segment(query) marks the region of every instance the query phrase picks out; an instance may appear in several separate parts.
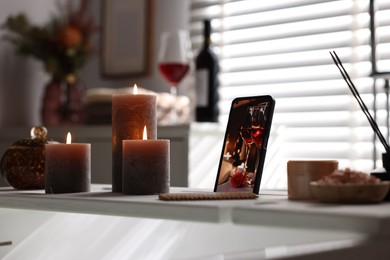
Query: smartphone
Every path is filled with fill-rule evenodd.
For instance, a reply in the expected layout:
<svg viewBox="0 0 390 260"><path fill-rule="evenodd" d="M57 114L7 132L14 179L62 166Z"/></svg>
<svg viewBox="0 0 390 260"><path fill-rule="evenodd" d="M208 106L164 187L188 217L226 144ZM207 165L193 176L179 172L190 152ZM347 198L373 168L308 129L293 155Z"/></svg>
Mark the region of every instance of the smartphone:
<svg viewBox="0 0 390 260"><path fill-rule="evenodd" d="M214 188L214 192L252 192L258 194L260 186L267 147L268 140L270 133L275 104L275 100L269 95L264 96L242 97L233 100L231 106L226 130L216 179Z"/></svg>

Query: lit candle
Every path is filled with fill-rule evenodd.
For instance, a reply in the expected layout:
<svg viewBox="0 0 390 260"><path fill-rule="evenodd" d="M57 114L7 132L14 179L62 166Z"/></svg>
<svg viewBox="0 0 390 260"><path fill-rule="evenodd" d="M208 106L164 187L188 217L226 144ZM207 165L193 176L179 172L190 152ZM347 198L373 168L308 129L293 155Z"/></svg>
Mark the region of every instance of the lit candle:
<svg viewBox="0 0 390 260"><path fill-rule="evenodd" d="M45 144L45 192L49 194L55 193L90 192L91 174L91 159L90 155L91 145L86 143L71 143L71 136L69 132L67 136L66 144Z"/></svg>
<svg viewBox="0 0 390 260"><path fill-rule="evenodd" d="M153 140L147 139L146 128L145 126L143 140L123 140L123 193L131 195L150 195L170 192L169 191L170 167L170 140L160 140L162 139Z"/></svg>
<svg viewBox="0 0 390 260"><path fill-rule="evenodd" d="M156 95L145 95L137 93L137 85L134 85L133 94L120 94L112 96L112 145L113 149L112 166L112 192L122 192L122 140L137 139L142 139L142 128L146 125L149 130L149 135L150 139L157 139L156 101Z"/></svg>

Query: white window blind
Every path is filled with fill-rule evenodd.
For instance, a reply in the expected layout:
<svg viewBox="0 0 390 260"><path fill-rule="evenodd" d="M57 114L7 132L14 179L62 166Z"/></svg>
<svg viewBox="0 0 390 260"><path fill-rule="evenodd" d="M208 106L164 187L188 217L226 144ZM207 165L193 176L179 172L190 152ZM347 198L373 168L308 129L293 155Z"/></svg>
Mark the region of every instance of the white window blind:
<svg viewBox="0 0 390 260"><path fill-rule="evenodd" d="M281 174L278 179L262 183L270 188L286 188L285 169L287 159L338 159L341 167L349 167L370 172L375 166L373 161L374 155L373 132L367 120L330 57L329 51L335 50L352 78L363 99L372 111L374 107L374 82L371 76L370 19L368 0L343 0L337 1L315 0L276 0L270 1L248 0L237 1L219 0L192 0L191 9L191 35L194 53L198 53L202 40L202 19L212 19L214 52L218 55L221 69L220 78L220 122L226 123L231 100L236 97L269 94L275 98L276 106L273 124L273 147L269 148L266 160L265 173L273 175ZM390 71L390 1L378 0L376 4L377 66L379 71ZM386 123L386 99L383 80L377 80L376 113L378 122L383 133L387 136ZM384 150L382 145L377 141L376 145L377 167L381 166L380 155Z"/></svg>

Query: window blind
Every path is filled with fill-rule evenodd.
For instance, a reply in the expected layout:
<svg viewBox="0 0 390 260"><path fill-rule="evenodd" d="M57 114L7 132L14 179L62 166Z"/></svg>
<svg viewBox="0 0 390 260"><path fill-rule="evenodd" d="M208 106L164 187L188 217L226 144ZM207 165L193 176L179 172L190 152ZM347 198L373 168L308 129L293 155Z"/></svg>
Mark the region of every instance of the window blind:
<svg viewBox="0 0 390 260"><path fill-rule="evenodd" d="M277 147L270 147L266 158L265 173L280 177L264 183L270 188L286 188L285 171L286 161L293 159L338 159L341 167L349 167L369 172L376 166L381 166L381 161L374 161L375 155L380 159L380 155L384 150L381 144L374 140L373 131L330 56L329 51L335 50L339 56L371 112L375 109L378 123L383 133L388 136L386 128L386 98L383 80L376 80L376 99L374 99L374 81L371 76L371 62L369 1L357 0L277 0L269 1L247 0L238 1L220 0L191 0L190 24L191 36L194 53L198 53L202 42L202 19L212 19L212 35L213 49L218 56L221 69L220 78L220 123L226 123L231 102L234 97L269 94L275 98L276 104L273 126L273 138L281 141L273 140ZM379 0L375 2L376 8L377 66L379 71L390 71L390 1Z"/></svg>

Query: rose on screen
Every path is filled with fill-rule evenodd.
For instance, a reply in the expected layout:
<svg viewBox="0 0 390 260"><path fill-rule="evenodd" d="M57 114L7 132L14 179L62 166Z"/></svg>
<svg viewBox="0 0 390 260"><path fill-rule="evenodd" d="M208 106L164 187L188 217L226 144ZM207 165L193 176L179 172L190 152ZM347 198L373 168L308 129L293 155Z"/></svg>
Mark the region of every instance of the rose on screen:
<svg viewBox="0 0 390 260"><path fill-rule="evenodd" d="M231 183L233 187L237 188L241 187L245 185L247 181L247 176L244 174L240 172L238 172L231 176L230 183Z"/></svg>

